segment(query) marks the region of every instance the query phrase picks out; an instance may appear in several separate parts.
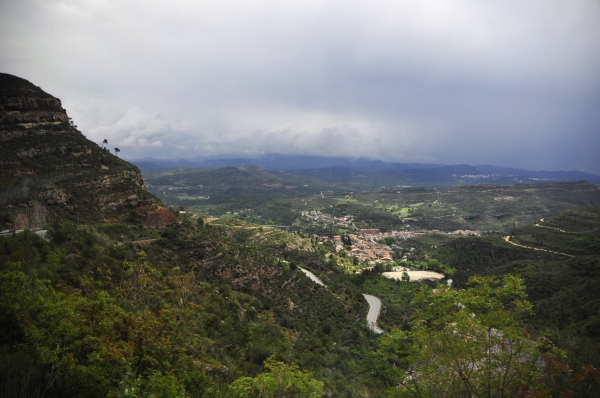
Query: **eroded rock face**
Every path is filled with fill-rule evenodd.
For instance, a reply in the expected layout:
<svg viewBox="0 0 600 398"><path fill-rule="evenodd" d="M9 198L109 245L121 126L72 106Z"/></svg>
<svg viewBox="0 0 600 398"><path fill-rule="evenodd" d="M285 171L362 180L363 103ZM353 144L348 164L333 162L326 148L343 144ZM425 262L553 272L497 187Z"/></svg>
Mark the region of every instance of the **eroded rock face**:
<svg viewBox="0 0 600 398"><path fill-rule="evenodd" d="M14 219L13 224L10 228L17 230L37 228L41 228L48 223L48 213L44 207L38 204L34 205L34 206L21 210L21 212L17 213Z"/></svg>
<svg viewBox="0 0 600 398"><path fill-rule="evenodd" d="M29 220L30 224L29 228L42 228L49 223L49 216L48 212L45 207L38 204L36 204L31 209L29 213Z"/></svg>
<svg viewBox="0 0 600 398"><path fill-rule="evenodd" d="M53 205L66 204L68 199L68 195L63 191L59 189L54 187L55 188L51 188L41 189L41 193L40 195L44 201L48 205Z"/></svg>
<svg viewBox="0 0 600 398"><path fill-rule="evenodd" d="M153 211L148 214L144 223L145 226L158 227L164 227L170 224L175 223L178 221L176 216L170 211L166 208L162 207Z"/></svg>
<svg viewBox="0 0 600 398"><path fill-rule="evenodd" d="M138 168L116 157L101 143L90 142L70 120L59 99L54 97L28 81L15 76L0 73L0 213L8 214L12 222L27 223L22 217L29 217L29 228L42 221L32 222L30 212L22 203L38 203L47 207L53 220L65 218L82 222L97 222L109 218L119 221L138 220L157 207L157 200L145 190L143 178ZM7 221L2 221L8 225L0 225L0 229L9 227ZM132 216L132 212L137 213L139 217Z"/></svg>
<svg viewBox="0 0 600 398"><path fill-rule="evenodd" d="M15 218L14 222L13 223L13 229L18 230L29 228L29 219L26 215L22 213L18 213Z"/></svg>
<svg viewBox="0 0 600 398"><path fill-rule="evenodd" d="M28 82L15 76L4 74L0 74L0 81L3 83L0 87L0 123L13 123L22 124L24 127L29 128L42 124L59 124L70 121L63 107L60 100L46 93L39 88Z"/></svg>

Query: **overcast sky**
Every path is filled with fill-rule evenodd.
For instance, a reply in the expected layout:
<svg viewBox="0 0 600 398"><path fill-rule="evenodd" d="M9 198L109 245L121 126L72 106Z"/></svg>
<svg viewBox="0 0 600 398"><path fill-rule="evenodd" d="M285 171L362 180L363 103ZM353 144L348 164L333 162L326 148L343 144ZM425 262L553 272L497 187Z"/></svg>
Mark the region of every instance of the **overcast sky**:
<svg viewBox="0 0 600 398"><path fill-rule="evenodd" d="M575 0L485 0L303 1L0 0L0 71L23 77L60 99L69 114L87 138L121 148L121 156L129 159L150 156L162 158L189 157L232 153L244 155L271 153L361 157L403 162L490 164L531 169L578 170L600 174L600 1Z"/></svg>

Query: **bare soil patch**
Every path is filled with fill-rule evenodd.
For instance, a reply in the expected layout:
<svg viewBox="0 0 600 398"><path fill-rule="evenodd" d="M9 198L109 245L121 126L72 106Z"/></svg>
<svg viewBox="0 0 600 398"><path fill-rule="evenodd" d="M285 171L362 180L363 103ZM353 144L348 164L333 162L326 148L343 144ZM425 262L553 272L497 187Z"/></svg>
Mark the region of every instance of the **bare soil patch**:
<svg viewBox="0 0 600 398"><path fill-rule="evenodd" d="M438 280L444 278L444 275L440 273L429 271L416 271L407 270L405 271L410 278L410 281L418 281L424 279L434 279ZM404 271L399 272L386 272L382 273L382 276L392 279L401 280L403 275Z"/></svg>

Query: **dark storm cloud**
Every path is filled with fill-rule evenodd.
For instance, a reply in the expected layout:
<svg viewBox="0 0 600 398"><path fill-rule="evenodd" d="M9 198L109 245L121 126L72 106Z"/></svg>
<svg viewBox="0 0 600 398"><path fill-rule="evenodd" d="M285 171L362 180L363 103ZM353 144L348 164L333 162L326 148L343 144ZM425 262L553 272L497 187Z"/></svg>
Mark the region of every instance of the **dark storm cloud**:
<svg viewBox="0 0 600 398"><path fill-rule="evenodd" d="M107 138L129 158L147 155L175 157L229 153L252 154L268 152L372 157L389 160L479 164L483 163L539 169L577 169L599 173L600 121L597 110L600 103L600 4L596 1L405 1L347 2L337 1L288 2L176 1L171 2L96 0L10 0L0 3L0 70L26 78L62 99L68 111L89 138L98 141Z"/></svg>

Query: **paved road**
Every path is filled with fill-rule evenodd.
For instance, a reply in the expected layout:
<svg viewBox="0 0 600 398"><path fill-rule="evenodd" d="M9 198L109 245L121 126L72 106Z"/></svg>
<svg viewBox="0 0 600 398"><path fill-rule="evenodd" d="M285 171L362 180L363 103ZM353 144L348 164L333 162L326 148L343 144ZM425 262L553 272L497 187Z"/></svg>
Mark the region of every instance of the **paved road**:
<svg viewBox="0 0 600 398"><path fill-rule="evenodd" d="M384 331L376 326L377 319L381 308L381 303L380 299L376 297L371 295L363 294L363 295L369 304L369 310L367 316L367 322L370 329L374 332L378 334L384 333ZM300 270L306 274L311 280L320 285L326 287L326 285L317 277L311 272L305 269L300 267Z"/></svg>
<svg viewBox="0 0 600 398"><path fill-rule="evenodd" d="M317 277L311 272L305 269L300 267L300 270L306 274L311 280L320 285L326 287L326 285Z"/></svg>
<svg viewBox="0 0 600 398"><path fill-rule="evenodd" d="M362 294L367 301L369 305L369 310L367 316L367 323L370 329L374 332L381 335L384 331L376 326L377 318L378 318L381 306L381 300L374 296L366 294Z"/></svg>

